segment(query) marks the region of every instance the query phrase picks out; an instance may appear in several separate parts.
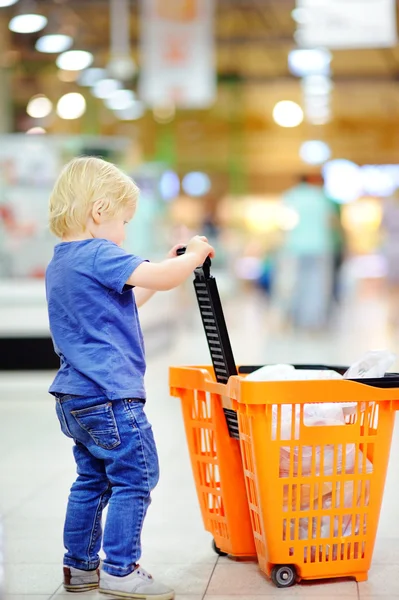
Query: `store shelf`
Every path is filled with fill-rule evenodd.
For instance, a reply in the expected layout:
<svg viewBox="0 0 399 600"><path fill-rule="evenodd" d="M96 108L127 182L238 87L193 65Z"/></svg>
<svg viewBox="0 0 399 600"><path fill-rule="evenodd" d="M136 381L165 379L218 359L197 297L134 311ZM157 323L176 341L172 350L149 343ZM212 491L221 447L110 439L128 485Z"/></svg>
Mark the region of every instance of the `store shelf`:
<svg viewBox="0 0 399 600"><path fill-rule="evenodd" d="M44 284L43 280L12 280L0 282L0 370L41 369L53 369L58 367L58 358L54 353L49 329ZM171 341L179 315L178 308L179 304L176 300L177 290L155 295L147 305L140 309L140 316L143 332L146 339L147 352L153 352Z"/></svg>

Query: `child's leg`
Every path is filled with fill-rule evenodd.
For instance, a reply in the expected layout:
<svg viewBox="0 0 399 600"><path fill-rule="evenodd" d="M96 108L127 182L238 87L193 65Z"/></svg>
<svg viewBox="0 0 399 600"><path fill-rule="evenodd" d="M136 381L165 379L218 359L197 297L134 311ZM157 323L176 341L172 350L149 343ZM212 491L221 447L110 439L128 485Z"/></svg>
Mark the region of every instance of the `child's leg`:
<svg viewBox="0 0 399 600"><path fill-rule="evenodd" d="M65 530L66 545L68 549L65 564L83 569L97 568L101 533L101 510L109 498L108 514L102 545L107 556L102 568L111 575L124 576L132 572L141 554L141 532L145 515L150 502L150 495L159 478L158 458L152 430L144 412L144 403L136 399L126 399L110 402L105 398L85 398L67 397L57 403L57 411L63 432L76 441L75 456L80 474L71 491Z"/></svg>
<svg viewBox="0 0 399 600"><path fill-rule="evenodd" d="M150 495L159 480L158 457L151 426L145 416L143 403L133 399L112 402L121 441L121 445L109 454L109 459L105 463L106 473L112 487L112 494L109 501L107 519L104 531L103 546L106 556L103 566L104 571L112 575L125 576L132 572L141 555L141 533L144 520L150 501Z"/></svg>
<svg viewBox="0 0 399 600"><path fill-rule="evenodd" d="M103 510L107 504L111 493L111 489L105 473L104 462L94 457L82 443L77 440L73 450L77 466L78 477L72 486L68 501L64 532L64 545L67 551L64 558L64 565L86 570L97 569L100 560L98 553L101 547L102 531L101 519Z"/></svg>
<svg viewBox="0 0 399 600"><path fill-rule="evenodd" d="M77 468L78 478L72 486L68 502L64 531L64 545L67 551L64 558L64 565L88 571L96 569L100 561L98 554L101 546L101 539L102 535L101 524L102 511L109 499L110 493L110 487L106 476L104 464L100 457L95 457L89 450L84 442L91 437L79 424L74 415L89 404L93 404L95 399L82 398L75 396L64 395L56 400L56 410L62 432L68 437L74 439L75 443L73 450Z"/></svg>

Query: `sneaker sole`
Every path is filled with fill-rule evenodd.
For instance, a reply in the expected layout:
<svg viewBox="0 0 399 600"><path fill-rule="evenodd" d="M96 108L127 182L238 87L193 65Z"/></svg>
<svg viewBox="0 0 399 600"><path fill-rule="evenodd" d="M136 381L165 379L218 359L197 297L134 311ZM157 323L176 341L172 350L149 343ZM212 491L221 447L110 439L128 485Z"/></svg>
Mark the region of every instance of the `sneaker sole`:
<svg viewBox="0 0 399 600"><path fill-rule="evenodd" d="M65 585L64 583L64 589L69 592L74 592L76 593L88 591L99 588L99 583L93 583L91 584L71 585Z"/></svg>
<svg viewBox="0 0 399 600"><path fill-rule="evenodd" d="M103 589L99 588L99 592L103 594L119 597L126 598L130 598L136 600L174 600L175 596L174 592L163 594L149 594L151 595L145 594L133 594L125 592L108 590Z"/></svg>

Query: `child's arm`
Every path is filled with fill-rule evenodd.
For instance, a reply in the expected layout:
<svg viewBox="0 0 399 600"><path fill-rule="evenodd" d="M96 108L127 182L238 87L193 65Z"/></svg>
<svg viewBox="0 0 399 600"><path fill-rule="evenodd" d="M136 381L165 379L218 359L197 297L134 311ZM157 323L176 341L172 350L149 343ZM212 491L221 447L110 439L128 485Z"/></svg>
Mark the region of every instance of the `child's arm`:
<svg viewBox="0 0 399 600"><path fill-rule="evenodd" d="M201 265L208 256L214 257L214 250L205 237L196 236L189 242L185 255L173 257L159 263L154 263L144 262L137 267L126 282L126 284L143 288L147 291L163 291L170 290L178 286L182 283L191 275L195 268Z"/></svg>
<svg viewBox="0 0 399 600"><path fill-rule="evenodd" d="M135 287L134 290L135 299L137 307L139 308L145 304L156 292L155 290L151 290L140 287ZM167 258L173 258L177 256L177 250L183 246L180 244L175 246L167 253Z"/></svg>
<svg viewBox="0 0 399 600"><path fill-rule="evenodd" d="M156 292L155 290L151 290L140 287L135 287L134 290L135 301L138 308L139 308L145 304Z"/></svg>

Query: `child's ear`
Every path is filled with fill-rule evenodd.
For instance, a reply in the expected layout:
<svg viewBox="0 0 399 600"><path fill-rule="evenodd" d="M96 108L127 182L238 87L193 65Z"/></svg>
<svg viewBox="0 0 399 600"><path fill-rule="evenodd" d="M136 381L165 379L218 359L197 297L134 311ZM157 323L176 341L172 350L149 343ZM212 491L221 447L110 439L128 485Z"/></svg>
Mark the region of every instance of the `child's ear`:
<svg viewBox="0 0 399 600"><path fill-rule="evenodd" d="M98 225L101 221L102 216L104 208L104 201L100 200L96 200L93 205L92 210L92 214L91 214L93 221Z"/></svg>

